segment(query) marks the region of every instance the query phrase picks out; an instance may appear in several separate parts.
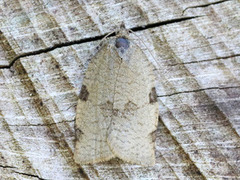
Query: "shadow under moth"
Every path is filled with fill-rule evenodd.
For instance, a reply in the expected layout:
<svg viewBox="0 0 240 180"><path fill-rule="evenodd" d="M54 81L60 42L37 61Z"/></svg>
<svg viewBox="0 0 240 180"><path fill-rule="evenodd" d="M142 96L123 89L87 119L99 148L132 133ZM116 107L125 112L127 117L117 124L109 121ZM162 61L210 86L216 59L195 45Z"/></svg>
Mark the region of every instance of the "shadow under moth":
<svg viewBox="0 0 240 180"><path fill-rule="evenodd" d="M155 76L153 70L153 66L148 60L146 56L139 47L132 42L129 38L127 29L121 29L115 38L108 39L96 54L91 60L86 71L77 106L76 123L76 140L74 156L75 162L82 165L107 161L113 158L118 158L126 162L146 166L151 166L155 164L155 140L152 133L156 130L158 121L158 111L157 96L155 90Z"/></svg>

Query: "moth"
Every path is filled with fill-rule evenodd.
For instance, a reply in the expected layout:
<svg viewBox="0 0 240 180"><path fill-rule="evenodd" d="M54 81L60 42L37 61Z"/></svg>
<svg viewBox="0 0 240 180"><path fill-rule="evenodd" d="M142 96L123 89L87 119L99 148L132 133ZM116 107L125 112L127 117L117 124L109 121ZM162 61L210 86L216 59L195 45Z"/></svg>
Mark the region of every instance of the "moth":
<svg viewBox="0 0 240 180"><path fill-rule="evenodd" d="M81 89L77 106L76 120L75 124L76 128L76 140L74 156L75 162L79 164L89 164L107 161L113 158L118 158L126 162L146 166L151 166L155 164L155 141L152 133L157 129L158 117L158 110L157 97L155 89L155 76L153 70L153 66L148 60L146 56L139 47L130 40L129 33L126 29L122 28L118 33L115 38L108 39L96 54L91 60L86 71Z"/></svg>

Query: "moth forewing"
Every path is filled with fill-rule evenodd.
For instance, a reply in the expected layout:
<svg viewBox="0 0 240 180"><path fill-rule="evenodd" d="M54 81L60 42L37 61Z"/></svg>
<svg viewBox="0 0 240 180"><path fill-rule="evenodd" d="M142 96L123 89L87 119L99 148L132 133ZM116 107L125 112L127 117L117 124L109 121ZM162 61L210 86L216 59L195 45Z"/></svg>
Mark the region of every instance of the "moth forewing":
<svg viewBox="0 0 240 180"><path fill-rule="evenodd" d="M147 166L155 164L155 143L151 134L157 129L158 115L158 107L156 99L155 84L155 77L153 71L153 66L148 60L146 56L139 47L130 40L127 32L124 30L117 35L117 38L109 40L97 53L91 60L85 75L77 107L76 128L82 132L77 138L74 156L76 162L80 164L96 163L103 161L107 161L115 157L119 158L127 162Z"/></svg>

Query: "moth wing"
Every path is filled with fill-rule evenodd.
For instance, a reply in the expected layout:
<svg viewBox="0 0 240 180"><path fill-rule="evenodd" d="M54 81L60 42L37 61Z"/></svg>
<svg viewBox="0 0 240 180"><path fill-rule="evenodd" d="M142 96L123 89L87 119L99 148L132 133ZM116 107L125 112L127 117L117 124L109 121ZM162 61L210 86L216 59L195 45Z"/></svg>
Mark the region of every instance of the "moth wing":
<svg viewBox="0 0 240 180"><path fill-rule="evenodd" d="M156 101L155 84L155 77L153 73L153 65L148 60L139 47L135 46L132 46L127 53L128 60L124 60L121 64L116 82L114 101L113 107L114 111L112 121L109 128L108 133L107 141L113 153L122 160L132 163L143 165L155 165L155 143L153 137L153 132L157 129L158 115L158 106Z"/></svg>
<svg viewBox="0 0 240 180"><path fill-rule="evenodd" d="M76 123L76 140L74 156L76 162L80 164L84 164L95 163L108 160L114 157L114 155L111 151L107 143L107 129L110 124L112 114L114 90L114 86L116 74L115 70L117 65L118 64L114 64L113 57L107 45L104 45L99 51L92 59L85 74L77 106Z"/></svg>

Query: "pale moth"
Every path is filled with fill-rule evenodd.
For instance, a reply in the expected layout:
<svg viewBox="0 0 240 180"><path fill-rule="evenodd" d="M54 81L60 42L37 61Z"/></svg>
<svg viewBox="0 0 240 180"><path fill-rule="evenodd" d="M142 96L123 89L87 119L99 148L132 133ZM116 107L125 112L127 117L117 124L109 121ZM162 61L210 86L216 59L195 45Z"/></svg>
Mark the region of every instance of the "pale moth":
<svg viewBox="0 0 240 180"><path fill-rule="evenodd" d="M158 113L157 96L155 90L155 78L153 70L153 66L148 60L146 56L139 47L130 40L128 35L128 31L122 28L118 33L116 38L111 38L107 40L96 54L91 60L86 71L78 101L76 119L76 140L74 156L76 163L83 165L107 161L113 158L118 158L128 163L146 166L151 166L155 164L155 141L152 134L156 130L158 121Z"/></svg>

